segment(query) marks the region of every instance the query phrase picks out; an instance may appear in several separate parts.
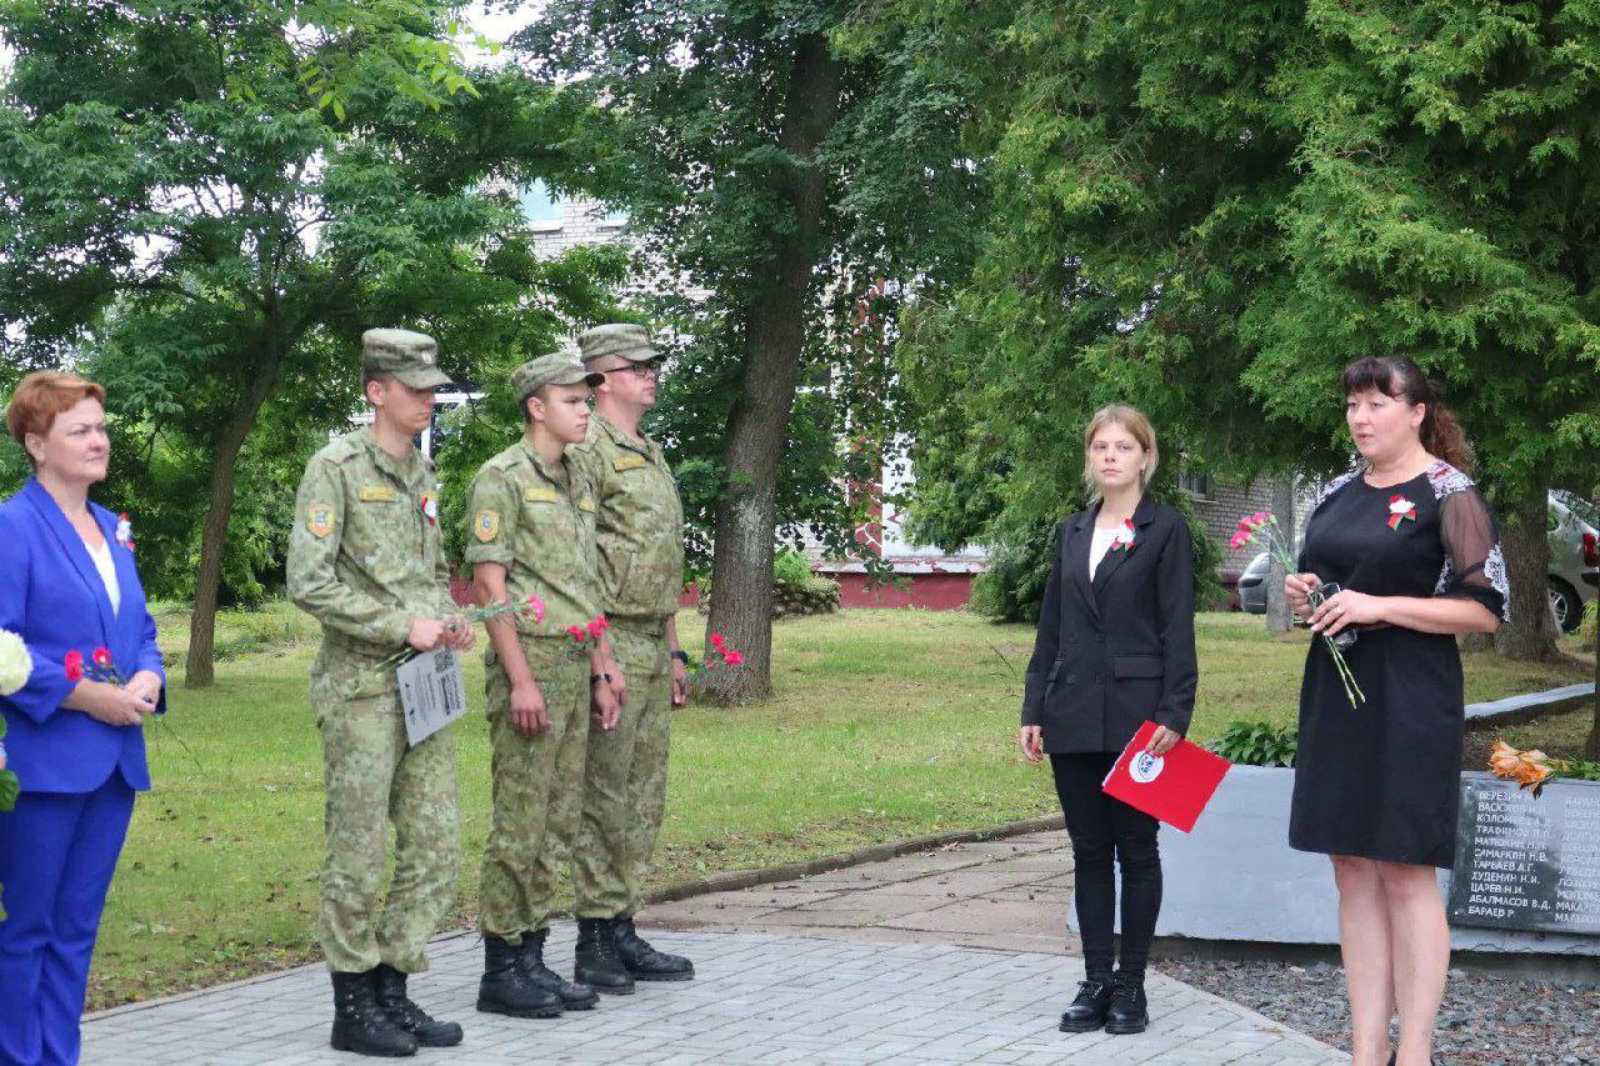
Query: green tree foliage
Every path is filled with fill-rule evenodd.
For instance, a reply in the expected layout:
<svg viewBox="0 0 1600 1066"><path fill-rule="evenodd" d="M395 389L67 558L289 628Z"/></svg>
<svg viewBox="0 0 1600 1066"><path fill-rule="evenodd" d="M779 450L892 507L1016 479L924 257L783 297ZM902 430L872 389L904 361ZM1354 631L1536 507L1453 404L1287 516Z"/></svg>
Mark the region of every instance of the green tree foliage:
<svg viewBox="0 0 1600 1066"><path fill-rule="evenodd" d="M1403 351L1444 383L1482 457L1480 473L1501 509L1521 633L1504 651L1544 655L1543 498L1549 484L1592 485L1600 432L1596 318L1597 201L1600 8L1591 3L1483 4L1468 0L1309 0L1292 4L1071 0L1013 5L899 4L897 17L949 41L929 62L959 62L983 79L982 120L968 128L967 151L993 179L995 194L978 267L959 294L915 309L905 364L923 402L919 485L957 484L964 498L925 497L928 509L956 514L997 491L983 456L1001 457L1005 510L1038 515L1054 498L1051 467L1072 461L1075 428L1095 404L1117 398L1146 407L1168 438L1239 473L1294 467L1326 474L1348 461L1336 375L1355 357Z"/></svg>
<svg viewBox="0 0 1600 1066"><path fill-rule="evenodd" d="M608 105L615 122L613 202L630 211L647 267L692 301L667 318L692 354L673 400L696 395L707 418L671 428L694 513L710 512L715 588L712 625L745 653L750 668L726 679L725 697L759 696L770 687L771 566L783 492L802 514L845 513L852 500L821 507L819 480L793 474L840 438L853 442L837 460L870 468L893 437L885 323L911 280L938 277L969 250L957 220L978 178L956 156L962 99L912 61L920 28L884 27L856 34L847 20L857 5L839 2L694 0L651 8L580 0L554 0L512 47L534 68ZM843 402L825 422L821 405L796 398L812 388Z"/></svg>
<svg viewBox="0 0 1600 1066"><path fill-rule="evenodd" d="M536 176L572 181L563 147L591 114L578 98L537 88L514 72L447 73L450 4L388 0L377 4L156 0L138 3L0 2L0 31L17 53L0 116L0 316L8 366L79 362L107 386L118 429L124 508L139 512L175 557L193 559L195 612L186 681L209 684L214 612L226 572L247 595L281 531L285 483L306 451L357 409L358 335L372 325L411 325L439 338L444 369L470 381L486 351L506 362L548 348L567 320L599 305L594 255L547 263L534 256L510 190ZM238 490L262 493L236 514Z"/></svg>

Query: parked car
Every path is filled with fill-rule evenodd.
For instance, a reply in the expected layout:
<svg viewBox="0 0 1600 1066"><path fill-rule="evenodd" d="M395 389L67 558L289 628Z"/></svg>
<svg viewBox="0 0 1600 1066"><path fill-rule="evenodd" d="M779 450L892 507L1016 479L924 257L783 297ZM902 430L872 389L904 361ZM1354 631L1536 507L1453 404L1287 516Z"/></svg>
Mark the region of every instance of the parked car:
<svg viewBox="0 0 1600 1066"><path fill-rule="evenodd" d="M1265 581L1270 569L1270 555L1266 552L1261 552L1252 559L1240 576L1236 585L1241 609L1247 613L1258 614L1265 614L1267 610L1267 589Z"/></svg>
<svg viewBox="0 0 1600 1066"><path fill-rule="evenodd" d="M1564 632L1573 632L1581 625L1584 606L1595 599L1600 590L1600 509L1582 498L1560 491L1552 491L1549 498L1549 539L1551 558L1548 580L1551 609L1556 621ZM1264 614L1267 609L1266 578L1271 565L1268 553L1262 552L1253 558L1239 577L1237 588L1241 609L1247 613Z"/></svg>
<svg viewBox="0 0 1600 1066"><path fill-rule="evenodd" d="M1551 552L1551 560L1548 580L1551 608L1557 622L1564 632L1574 632L1581 624L1585 605L1595 599L1600 589L1600 512L1587 500L1562 491L1551 491L1549 499L1549 520L1548 535Z"/></svg>

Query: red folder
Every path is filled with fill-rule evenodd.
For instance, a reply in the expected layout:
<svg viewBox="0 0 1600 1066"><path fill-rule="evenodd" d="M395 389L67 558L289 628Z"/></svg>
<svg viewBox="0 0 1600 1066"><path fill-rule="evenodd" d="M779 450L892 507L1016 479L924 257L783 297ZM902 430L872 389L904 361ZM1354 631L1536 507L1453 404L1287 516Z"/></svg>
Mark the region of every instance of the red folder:
<svg viewBox="0 0 1600 1066"><path fill-rule="evenodd" d="M1184 739L1163 757L1152 756L1146 750L1158 725L1147 720L1140 728L1121 754L1103 782L1104 792L1186 833L1190 831L1232 764L1226 759Z"/></svg>

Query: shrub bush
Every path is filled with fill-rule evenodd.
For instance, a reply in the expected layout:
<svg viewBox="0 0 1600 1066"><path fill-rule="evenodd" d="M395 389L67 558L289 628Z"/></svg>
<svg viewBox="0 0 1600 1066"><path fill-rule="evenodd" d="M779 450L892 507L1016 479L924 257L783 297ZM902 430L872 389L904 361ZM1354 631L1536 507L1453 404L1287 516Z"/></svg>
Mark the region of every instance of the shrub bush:
<svg viewBox="0 0 1600 1066"><path fill-rule="evenodd" d="M1297 728L1291 727L1279 727L1263 722L1236 721L1229 724L1222 736L1212 743L1211 750L1237 765L1280 767L1293 767L1296 761L1298 742Z"/></svg>

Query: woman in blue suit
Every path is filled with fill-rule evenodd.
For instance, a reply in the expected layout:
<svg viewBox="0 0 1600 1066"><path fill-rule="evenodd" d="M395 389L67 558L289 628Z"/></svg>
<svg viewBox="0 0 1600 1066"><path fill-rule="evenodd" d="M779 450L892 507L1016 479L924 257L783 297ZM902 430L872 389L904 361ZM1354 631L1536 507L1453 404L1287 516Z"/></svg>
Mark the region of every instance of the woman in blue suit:
<svg viewBox="0 0 1600 1066"><path fill-rule="evenodd" d="M164 676L154 623L147 609L126 524L87 498L90 487L106 477L109 452L102 387L70 373L38 372L23 378L7 411L7 428L26 451L35 475L0 508L0 627L19 634L32 652L32 673L25 688L0 701L6 724L10 768L20 777L22 792L13 814L0 815L0 876L7 915L0 930L0 1064L72 1064L79 1060L79 1027L90 962L103 905L132 813L135 792L150 788L142 726L145 716L162 710ZM95 679L67 664L72 652L88 665L103 647L123 685Z"/></svg>

